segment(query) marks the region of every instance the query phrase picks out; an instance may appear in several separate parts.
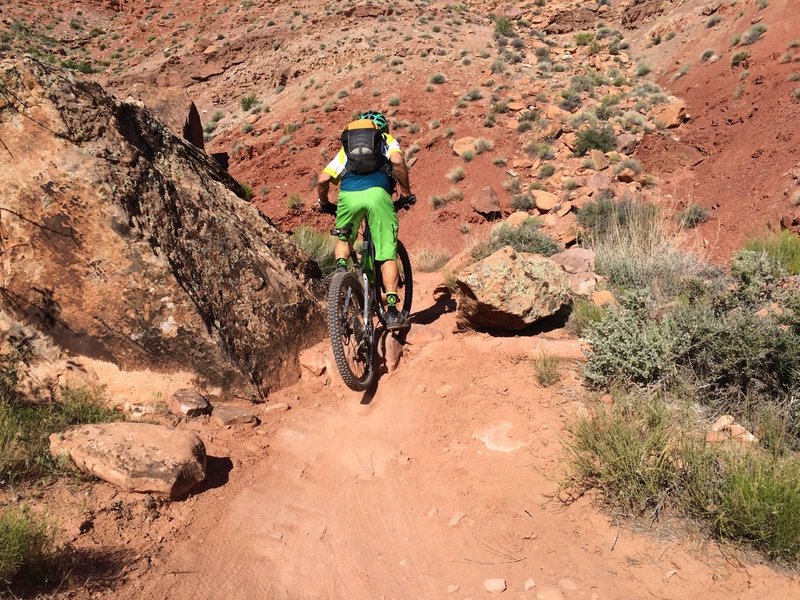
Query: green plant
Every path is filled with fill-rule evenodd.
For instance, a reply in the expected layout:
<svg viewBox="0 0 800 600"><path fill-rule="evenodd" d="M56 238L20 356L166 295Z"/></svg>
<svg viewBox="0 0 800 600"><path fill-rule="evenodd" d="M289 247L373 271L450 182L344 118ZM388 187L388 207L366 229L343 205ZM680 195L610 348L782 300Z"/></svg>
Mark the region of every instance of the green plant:
<svg viewBox="0 0 800 600"><path fill-rule="evenodd" d="M544 163L540 168L537 176L541 179L545 179L551 177L555 172L555 166L551 163Z"/></svg>
<svg viewBox="0 0 800 600"><path fill-rule="evenodd" d="M452 257L447 251L440 249L422 248L417 251L415 255L417 268L421 272L436 272L443 268Z"/></svg>
<svg viewBox="0 0 800 600"><path fill-rule="evenodd" d="M0 584L12 582L24 575L30 578L31 574L42 571L46 562L53 550L55 533L51 524L44 518L33 513L28 508L24 507L20 509L14 508L6 509L0 513Z"/></svg>
<svg viewBox="0 0 800 600"><path fill-rule="evenodd" d="M560 368L560 359L557 355L546 354L543 352L538 356L533 358L531 361L534 373L538 382L545 387L550 387L559 381L561 377Z"/></svg>
<svg viewBox="0 0 800 600"><path fill-rule="evenodd" d="M464 94L463 98L468 101L475 101L483 98L483 94L478 89L474 88Z"/></svg>
<svg viewBox="0 0 800 600"><path fill-rule="evenodd" d="M253 188L249 184L245 183L240 183L240 187L245 199L249 201L253 198L254 194Z"/></svg>
<svg viewBox="0 0 800 600"><path fill-rule="evenodd" d="M389 106L393 106L391 107L398 106L400 103L400 98L396 96L391 96L388 101Z"/></svg>
<svg viewBox="0 0 800 600"><path fill-rule="evenodd" d="M461 156L462 160L465 162L470 162L474 157L474 152L470 151L464 151Z"/></svg>
<svg viewBox="0 0 800 600"><path fill-rule="evenodd" d="M636 76L641 77L645 76L651 72L651 68L647 64L643 63L638 63L637 67L635 72Z"/></svg>
<svg viewBox="0 0 800 600"><path fill-rule="evenodd" d="M706 28L711 28L713 27L722 21L722 16L720 15L713 15L707 20L705 24Z"/></svg>
<svg viewBox="0 0 800 600"><path fill-rule="evenodd" d="M715 51L712 49L706 49L702 54L700 58L701 62L706 62L712 57L715 55Z"/></svg>
<svg viewBox="0 0 800 600"><path fill-rule="evenodd" d="M578 336L582 336L590 324L600 321L607 316L609 309L605 306L599 306L590 300L583 298L578 298L573 303L569 318L567 324L567 328Z"/></svg>
<svg viewBox="0 0 800 600"><path fill-rule="evenodd" d="M492 141L488 139L484 138L478 138L475 144L476 150L476 154L481 154L487 151L492 149L494 145Z"/></svg>
<svg viewBox="0 0 800 600"><path fill-rule="evenodd" d="M517 228L512 228L506 224L502 224L494 230L488 239L475 245L470 252L471 258L476 261L483 259L500 249L509 245L517 251L522 252L530 252L540 254L544 256L551 256L562 249L557 242L545 234L541 232L541 224L539 220L534 218L528 218Z"/></svg>
<svg viewBox="0 0 800 600"><path fill-rule="evenodd" d="M287 207L292 211L299 211L303 209L304 203L302 197L297 193L293 193L288 196L286 200Z"/></svg>
<svg viewBox="0 0 800 600"><path fill-rule="evenodd" d="M451 182L455 183L464 179L465 176L463 167L457 166L452 169L447 173L447 177Z"/></svg>
<svg viewBox="0 0 800 600"><path fill-rule="evenodd" d="M259 104L259 100L256 96L251 94L241 98L240 103L241 109L245 112L249 111L250 109Z"/></svg>
<svg viewBox="0 0 800 600"><path fill-rule="evenodd" d="M336 267L334 253L335 238L325 233L320 232L309 226L302 225L295 230L291 236L292 241L299 247L318 265L324 277L334 272Z"/></svg>
<svg viewBox="0 0 800 600"><path fill-rule="evenodd" d="M746 32L742 35L741 42L742 45L751 45L760 40L763 35L767 30L766 26L760 23L754 25Z"/></svg>
<svg viewBox="0 0 800 600"><path fill-rule="evenodd" d="M500 16L495 19L495 32L496 36L509 36L513 31L513 25L512 20L504 16Z"/></svg>
<svg viewBox="0 0 800 600"><path fill-rule="evenodd" d="M758 238L750 239L744 247L748 250L759 252L764 254L774 263L781 266L785 271L791 275L796 275L800 274L800 237L789 231L783 229L780 233Z"/></svg>
<svg viewBox="0 0 800 600"><path fill-rule="evenodd" d="M586 129L577 133L575 154L578 156L583 156L591 149L596 149L602 152L607 152L613 150L616 146L616 137L611 127L607 125L606 126Z"/></svg>
<svg viewBox="0 0 800 600"><path fill-rule="evenodd" d="M575 42L576 46L587 46L591 44L595 39L595 34L588 32L583 32L575 35Z"/></svg>
<svg viewBox="0 0 800 600"><path fill-rule="evenodd" d="M709 216L708 208L695 204L691 204L682 211L676 214L676 218L681 227L688 229L694 228L708 220Z"/></svg>
<svg viewBox="0 0 800 600"><path fill-rule="evenodd" d="M431 83L436 84L438 85L443 84L447 81L447 79L445 75L441 73L438 73L431 76L430 81Z"/></svg>

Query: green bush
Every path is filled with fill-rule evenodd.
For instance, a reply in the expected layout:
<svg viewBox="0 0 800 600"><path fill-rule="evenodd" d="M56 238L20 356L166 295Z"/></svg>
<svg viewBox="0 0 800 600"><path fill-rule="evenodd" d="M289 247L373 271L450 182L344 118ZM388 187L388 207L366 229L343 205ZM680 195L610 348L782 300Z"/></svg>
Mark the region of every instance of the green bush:
<svg viewBox="0 0 800 600"><path fill-rule="evenodd" d="M541 227L540 220L533 218L528 218L517 228L513 228L504 223L493 231L489 239L476 245L470 253L473 260L477 261L487 257L503 247L508 246L519 252L528 252L540 254L544 256L551 256L562 250L559 244L554 240L540 231Z"/></svg>
<svg viewBox="0 0 800 600"><path fill-rule="evenodd" d="M598 322L604 319L609 314L609 308L606 306L599 306L590 300L583 298L578 298L573 303L567 324L567 328L581 338L585 333L590 324Z"/></svg>
<svg viewBox="0 0 800 600"><path fill-rule="evenodd" d="M54 530L50 523L45 519L34 514L25 508L20 509L12 508L0 512L0 583L9 584L23 576L28 579L36 573L42 571L48 558L53 551L54 539Z"/></svg>
<svg viewBox="0 0 800 600"><path fill-rule="evenodd" d="M105 407L103 391L84 388L62 388L59 401L34 401L23 397L17 390L18 377L17 370L22 361L26 359L26 351L18 349L8 355L0 355L0 481L11 483L28 480L60 472L60 464L49 452L49 435L73 425L119 420L122 415Z"/></svg>
<svg viewBox="0 0 800 600"><path fill-rule="evenodd" d="M708 209L702 206L695 204L691 204L682 211L677 214L676 218L681 227L688 229L694 228L708 220L709 214Z"/></svg>
<svg viewBox="0 0 800 600"><path fill-rule="evenodd" d="M787 230L784 230L779 233L765 237L749 240L746 244L746 249L764 253L770 260L779 265L791 275L796 275L800 274L800 236Z"/></svg>
<svg viewBox="0 0 800 600"><path fill-rule="evenodd" d="M546 387L550 387L559 381L561 377L560 368L560 359L558 356L542 353L531 360L532 365L535 376L540 385Z"/></svg>
<svg viewBox="0 0 800 600"><path fill-rule="evenodd" d="M445 75L440 73L436 73L438 74L435 74L431 77L430 82L434 84L444 84L447 80Z"/></svg>
<svg viewBox="0 0 800 600"><path fill-rule="evenodd" d="M761 23L759 23L754 25L742 36L741 41L741 45L751 45L758 41L763 35L766 31L767 27Z"/></svg>
<svg viewBox="0 0 800 600"><path fill-rule="evenodd" d="M575 42L576 46L587 46L591 44L595 39L595 34L588 32L584 32L575 35Z"/></svg>
<svg viewBox="0 0 800 600"><path fill-rule="evenodd" d="M241 108L245 112L249 111L250 109L259 104L258 98L254 95L248 95L241 98L240 103Z"/></svg>
<svg viewBox="0 0 800 600"><path fill-rule="evenodd" d="M564 485L575 498L592 489L597 490L603 503L615 513L636 517L646 515L652 523L665 511L696 519L718 537L751 546L771 559L796 564L800 559L800 462L796 456L777 457L756 449L733 449L703 444L703 430L692 407L679 405L660 395L618 397L612 406L579 418L570 428L571 439L567 447L572 473Z"/></svg>
<svg viewBox="0 0 800 600"><path fill-rule="evenodd" d="M504 16L500 16L495 19L495 32L496 36L500 36L505 37L511 35L513 31L513 25L512 20Z"/></svg>
<svg viewBox="0 0 800 600"><path fill-rule="evenodd" d="M621 308L610 312L606 318L588 325L584 334L591 345L584 374L590 386L608 389L616 385L649 384L666 377L671 373L678 342L662 324L654 320L645 307L647 297L642 294L623 296L625 303Z"/></svg>
<svg viewBox="0 0 800 600"><path fill-rule="evenodd" d="M311 227L303 225L299 227L292 233L291 238L294 243L298 246L319 266L320 270L324 276L330 275L336 269L334 251L335 239L331 236L325 233L320 232Z"/></svg>
<svg viewBox="0 0 800 600"><path fill-rule="evenodd" d="M577 133L575 154L578 156L583 156L591 149L596 149L602 152L607 152L613 150L616 146L616 137L611 126L603 126L605 127L592 128L586 129Z"/></svg>
<svg viewBox="0 0 800 600"><path fill-rule="evenodd" d="M734 67L746 62L749 57L749 51L739 51L734 54L731 59L731 63Z"/></svg>

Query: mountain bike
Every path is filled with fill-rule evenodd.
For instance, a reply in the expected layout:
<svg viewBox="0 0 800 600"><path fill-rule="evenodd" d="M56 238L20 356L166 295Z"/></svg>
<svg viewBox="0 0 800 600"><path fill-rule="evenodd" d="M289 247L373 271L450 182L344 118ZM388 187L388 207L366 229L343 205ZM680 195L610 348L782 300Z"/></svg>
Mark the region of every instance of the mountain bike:
<svg viewBox="0 0 800 600"><path fill-rule="evenodd" d="M328 326L335 362L345 384L354 391L365 391L372 385L376 374L376 351L378 328L375 321L386 327L386 310L383 304L385 294L380 267L375 260L375 249L366 219L364 219L360 252L356 252L351 243L351 256L356 266L354 270L335 273L329 287L327 311ZM412 271L408 254L402 243L398 239L397 248L397 259L400 276L397 294L401 298L400 309L401 315L407 320L410 314L413 297ZM407 197L401 196L395 203L395 210L408 209L417 200L412 194ZM350 236L352 228L341 229L333 228L330 233L335 236Z"/></svg>

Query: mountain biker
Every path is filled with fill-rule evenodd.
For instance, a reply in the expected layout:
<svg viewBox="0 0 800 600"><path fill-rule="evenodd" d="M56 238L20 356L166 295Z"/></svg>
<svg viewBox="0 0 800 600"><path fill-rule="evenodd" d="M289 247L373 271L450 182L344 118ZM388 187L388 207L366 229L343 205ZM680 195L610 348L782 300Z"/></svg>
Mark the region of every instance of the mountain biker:
<svg viewBox="0 0 800 600"><path fill-rule="evenodd" d="M346 269L350 253L350 246L355 240L361 220L366 216L374 243L376 260L381 266L381 272L386 292L386 326L389 331L408 327L407 318L397 310L399 277L397 261L398 220L392 196L395 179L400 189L401 195L399 201L412 204L416 199L411 193L408 172L402 151L398 143L388 132L388 123L384 115L377 111L370 110L360 114L359 119L350 124L343 135L343 140L349 128L373 127L381 132L381 167L371 173L355 172L348 165L348 157L344 145L319 175L317 187L320 211L336 215L335 228L353 227L349 238L340 235L334 249L337 269ZM330 182L340 185L337 204L333 204L328 199Z"/></svg>

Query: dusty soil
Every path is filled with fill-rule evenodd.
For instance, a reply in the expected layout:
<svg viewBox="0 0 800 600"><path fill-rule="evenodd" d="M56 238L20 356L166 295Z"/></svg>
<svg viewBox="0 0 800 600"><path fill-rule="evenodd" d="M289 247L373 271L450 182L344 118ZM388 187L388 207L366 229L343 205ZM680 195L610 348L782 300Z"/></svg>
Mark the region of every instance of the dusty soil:
<svg viewBox="0 0 800 600"><path fill-rule="evenodd" d="M800 595L800 586L790 574L738 555L672 523L638 534L630 523L619 528L586 497L566 505L558 486L564 475L565 426L595 401L584 391L575 370L582 355L579 343L558 329L535 337L493 337L480 333L453 334L454 314L444 312L448 300L433 292L441 282L438 275L419 276L415 319L442 332L445 339L422 346L409 346L398 370L382 377L374 396L351 393L334 374L330 382L310 376L270 398L292 405L288 412L262 414L263 423L255 428L221 428L200 420L181 424L201 431L211 457L208 483L187 499L173 503L118 493L108 485L56 487L46 493L63 499L62 524L94 573L79 569L81 588L72 588L73 597L176 598L485 598L484 579L505 578L510 598L788 598ZM561 381L550 389L539 386L527 359L543 351L564 357ZM530 578L536 586L524 589Z"/></svg>

